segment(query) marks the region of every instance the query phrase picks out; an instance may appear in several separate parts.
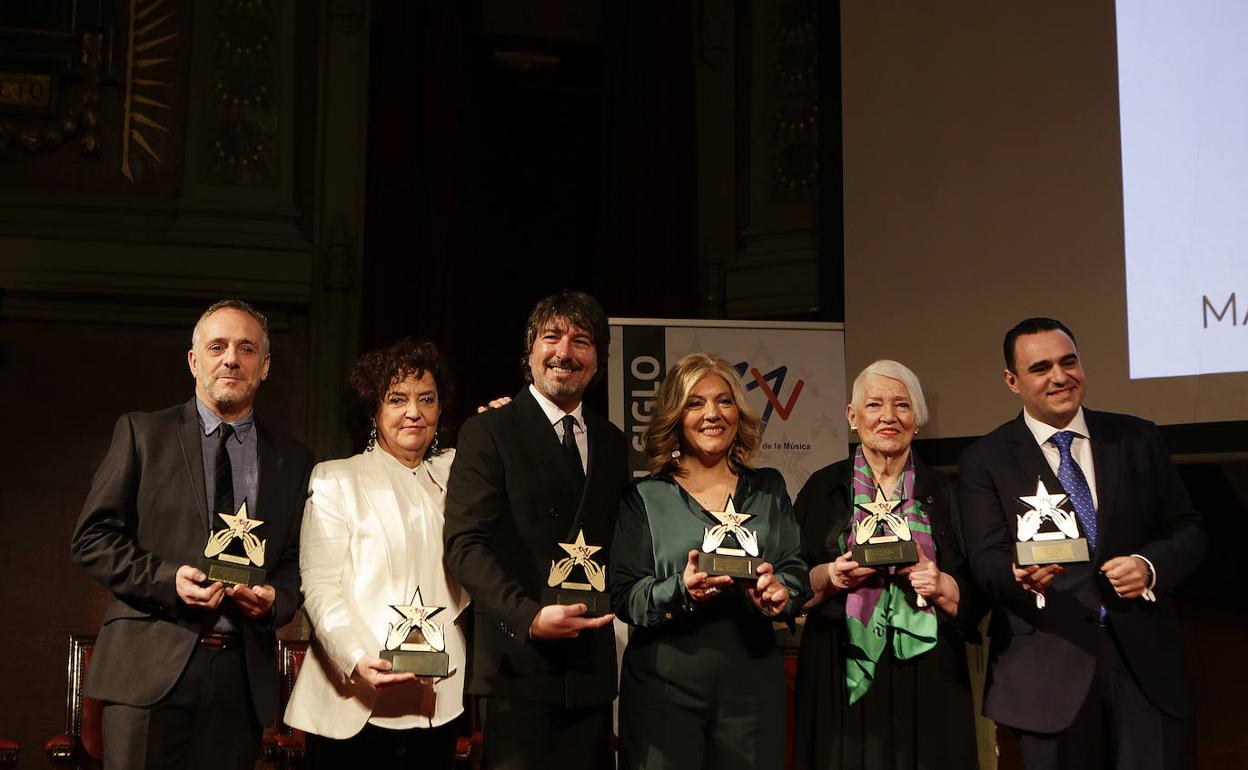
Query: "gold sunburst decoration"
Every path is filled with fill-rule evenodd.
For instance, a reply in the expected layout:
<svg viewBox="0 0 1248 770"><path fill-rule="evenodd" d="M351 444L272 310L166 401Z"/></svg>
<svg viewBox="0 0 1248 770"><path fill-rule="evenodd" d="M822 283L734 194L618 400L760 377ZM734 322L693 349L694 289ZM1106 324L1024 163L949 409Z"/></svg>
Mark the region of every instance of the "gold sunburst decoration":
<svg viewBox="0 0 1248 770"><path fill-rule="evenodd" d="M162 161L144 130L169 133L169 129L157 120L160 110L168 111L170 106L157 98L163 89L171 88L172 83L158 79L149 70L172 61L172 57L165 55L171 41L180 36L177 31L170 32L168 22L177 15L177 9L163 8L166 0L130 0L126 78L122 138L122 174L133 183L134 175L131 163L131 147L138 147L158 163Z"/></svg>

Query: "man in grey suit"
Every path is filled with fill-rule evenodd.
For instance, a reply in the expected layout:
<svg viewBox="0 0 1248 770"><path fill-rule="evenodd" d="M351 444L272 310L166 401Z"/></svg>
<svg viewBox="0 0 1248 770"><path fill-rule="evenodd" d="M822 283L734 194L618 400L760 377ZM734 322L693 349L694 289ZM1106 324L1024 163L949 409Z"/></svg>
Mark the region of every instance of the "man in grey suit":
<svg viewBox="0 0 1248 770"><path fill-rule="evenodd" d="M105 701L103 725L105 767L120 770L147 768L253 768L258 753L262 727L273 720L276 696L275 629L289 621L301 603L297 552L299 528L311 464L309 451L289 438L268 432L252 415L256 390L270 369L267 319L244 302L224 299L208 308L195 327L187 362L196 381L195 396L185 403L158 412L125 414L116 423L110 448L95 476L71 543L72 560L115 595L98 636L87 683L87 694ZM213 531L222 532L244 504L252 520L249 553L260 558L266 571L262 584L228 586L205 579L204 548Z"/></svg>

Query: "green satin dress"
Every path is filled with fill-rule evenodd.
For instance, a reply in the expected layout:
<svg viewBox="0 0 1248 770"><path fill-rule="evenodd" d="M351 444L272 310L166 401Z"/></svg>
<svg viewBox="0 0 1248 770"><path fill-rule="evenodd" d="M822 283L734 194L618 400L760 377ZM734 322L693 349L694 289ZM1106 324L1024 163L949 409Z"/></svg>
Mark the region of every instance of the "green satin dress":
<svg viewBox="0 0 1248 770"><path fill-rule="evenodd" d="M667 474L637 481L623 499L610 557L611 592L616 615L635 628L623 656L619 709L621 770L664 768L732 770L736 768L783 768L785 762L786 690L782 661L772 621L751 602L740 580L709 601L694 605L684 588L683 573L690 549L700 548L706 528L718 523ZM777 470L764 468L741 473L733 499L737 511L752 514L743 526L756 532L762 555L790 591L790 602L782 618L799 606L808 592L807 568L801 555L800 533L783 478Z"/></svg>

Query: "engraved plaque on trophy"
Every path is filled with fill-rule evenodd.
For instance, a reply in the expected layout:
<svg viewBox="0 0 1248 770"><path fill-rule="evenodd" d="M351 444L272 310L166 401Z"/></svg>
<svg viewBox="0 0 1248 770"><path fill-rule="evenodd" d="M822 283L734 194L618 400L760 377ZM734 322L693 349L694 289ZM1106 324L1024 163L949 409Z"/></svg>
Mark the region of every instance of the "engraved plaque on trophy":
<svg viewBox="0 0 1248 770"><path fill-rule="evenodd" d="M851 558L861 566L872 567L899 566L917 563L919 558L917 545L914 541L904 514L896 512L905 500L885 501L882 489L877 486L875 501L857 504L867 513L855 525L855 544L851 550Z"/></svg>
<svg viewBox="0 0 1248 770"><path fill-rule="evenodd" d="M556 561L552 560L548 578L548 584L542 593L542 605L563 605L586 604L586 616L600 616L611 612L610 594L606 592L606 569L591 557L600 550L602 546L586 545L582 529L573 543L558 543L568 555ZM587 583L569 580L577 566Z"/></svg>
<svg viewBox="0 0 1248 770"><path fill-rule="evenodd" d="M708 511L720 524L705 528L701 551L698 555L698 569L710 576L728 576L742 580L752 580L757 578L757 567L765 561L761 555L756 532L743 526L744 521L752 518L752 514L737 511L730 495L723 511Z"/></svg>
<svg viewBox="0 0 1248 770"><path fill-rule="evenodd" d="M251 531L261 526L265 522L248 517L247 504L244 500L237 514L218 513L219 517L226 523L226 528L213 532L209 538L203 552L208 561L206 570L208 583L216 582L239 585L259 585L264 583L266 573L263 567L266 541L260 539Z"/></svg>
<svg viewBox="0 0 1248 770"><path fill-rule="evenodd" d="M434 606L424 606L418 587L409 605L390 605L393 609L401 615L403 619L389 624L385 648L378 656L392 664L392 673L413 673L420 677L445 678L450 674L450 658L445 649L445 640L442 628L430 620L445 608Z"/></svg>
<svg viewBox="0 0 1248 770"><path fill-rule="evenodd" d="M1038 480L1035 494L1017 498L1030 508L1026 512L1018 515L1016 553L1016 563L1020 566L1087 562L1090 558L1087 540L1080 535L1076 514L1059 507L1069 499L1065 494L1049 494L1042 480Z"/></svg>

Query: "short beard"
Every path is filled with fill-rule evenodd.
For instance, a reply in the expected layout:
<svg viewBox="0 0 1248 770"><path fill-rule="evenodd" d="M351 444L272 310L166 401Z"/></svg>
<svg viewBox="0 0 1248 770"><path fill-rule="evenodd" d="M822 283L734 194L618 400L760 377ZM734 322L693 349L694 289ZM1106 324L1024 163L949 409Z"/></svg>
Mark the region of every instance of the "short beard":
<svg viewBox="0 0 1248 770"><path fill-rule="evenodd" d="M552 382L543 378L543 384L548 395L562 397L583 395L585 388L574 384L571 382Z"/></svg>
<svg viewBox="0 0 1248 770"><path fill-rule="evenodd" d="M232 391L223 387L217 387L217 383L214 381L207 391L212 398L219 404L226 404L231 405L248 402L254 395L256 388L250 386L236 391Z"/></svg>

